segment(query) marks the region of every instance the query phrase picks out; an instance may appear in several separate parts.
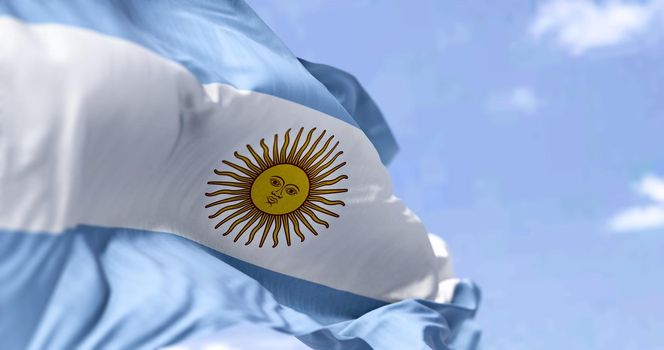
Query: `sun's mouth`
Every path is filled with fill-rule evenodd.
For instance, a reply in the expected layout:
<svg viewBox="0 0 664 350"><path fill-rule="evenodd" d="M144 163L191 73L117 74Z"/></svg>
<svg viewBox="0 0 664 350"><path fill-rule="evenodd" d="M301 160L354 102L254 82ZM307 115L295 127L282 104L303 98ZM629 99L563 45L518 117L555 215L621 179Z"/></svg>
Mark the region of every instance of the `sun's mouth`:
<svg viewBox="0 0 664 350"><path fill-rule="evenodd" d="M271 205L276 204L278 202L278 198L273 195L268 195L267 198L267 203Z"/></svg>

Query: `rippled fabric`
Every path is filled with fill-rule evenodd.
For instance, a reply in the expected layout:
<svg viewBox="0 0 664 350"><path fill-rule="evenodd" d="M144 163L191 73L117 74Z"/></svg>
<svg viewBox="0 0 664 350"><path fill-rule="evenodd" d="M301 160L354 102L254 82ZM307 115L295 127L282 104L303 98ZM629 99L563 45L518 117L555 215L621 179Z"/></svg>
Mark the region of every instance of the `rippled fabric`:
<svg viewBox="0 0 664 350"><path fill-rule="evenodd" d="M202 83L226 83L237 88L261 92L293 101L325 113L360 127L372 141L386 165L396 152L396 144L382 115L366 92L349 74L328 66L313 64L305 61L301 63L245 3L240 1L192 0L161 1L157 0L125 1L95 1L79 0L46 2L14 0L0 2L0 14L8 15L30 23L57 23L81 27L134 42L184 66Z"/></svg>
<svg viewBox="0 0 664 350"><path fill-rule="evenodd" d="M398 145L381 112L377 105L354 76L340 69L327 65L309 62L301 58L300 61L307 70L327 88L330 92L353 118L371 141L378 151L383 164L389 164L396 154L398 150Z"/></svg>
<svg viewBox="0 0 664 350"><path fill-rule="evenodd" d="M310 346L320 349L403 349L407 348L472 349L477 346L478 332L472 321L479 297L476 287L468 283L459 284L452 304L437 304L425 301L409 300L389 304L279 274L237 261L231 266L232 258L172 234L115 228L79 226L59 235L17 231L0 231L0 349L69 349L73 348L152 349L248 321L294 335ZM239 88L266 93L321 111L362 129L379 149L383 162L389 161L397 149L378 109L354 78L331 67L298 61L246 5L237 1L194 0L190 1L67 1L31 2L18 0L0 2L0 14L31 23L57 23L83 28L133 42L186 67L202 83L226 83ZM248 270L268 281L291 288L266 288L242 272ZM2 115L2 102L0 98L0 118L19 117ZM2 202L13 199L0 196Z"/></svg>
<svg viewBox="0 0 664 350"><path fill-rule="evenodd" d="M131 41L184 66L202 83L226 83L237 88L261 92L296 102L354 124L352 118L320 82L313 78L289 50L255 14L251 8L241 1L191 0L173 0L169 1L153 0L130 1L122 0L94 1L82 0L32 1L13 0L0 2L0 14L8 15L29 23L55 23L75 26Z"/></svg>
<svg viewBox="0 0 664 350"><path fill-rule="evenodd" d="M216 330L246 320L294 332L308 332L314 323L306 316L279 305L258 283L220 261L197 244L172 235L162 234L146 234L119 229L86 228L71 230L60 236L0 232L0 337L3 349L153 349L198 334Z"/></svg>
<svg viewBox="0 0 664 350"><path fill-rule="evenodd" d="M325 321L297 311L278 302L274 296L253 279L226 264L219 253L177 236L164 233L82 226L57 236L0 231L0 337L3 349L64 349L83 348L106 349L152 349L179 342L199 334L206 334L246 321L291 334L315 349L476 349L479 333L472 320L479 298L477 287L467 282L459 283L452 304L439 304L418 300L406 300L391 304L375 301L375 309L359 317ZM293 290L304 301L329 293L342 293L320 285L298 289L295 283ZM347 302L364 303L366 298L346 293ZM276 279L285 277L264 269Z"/></svg>

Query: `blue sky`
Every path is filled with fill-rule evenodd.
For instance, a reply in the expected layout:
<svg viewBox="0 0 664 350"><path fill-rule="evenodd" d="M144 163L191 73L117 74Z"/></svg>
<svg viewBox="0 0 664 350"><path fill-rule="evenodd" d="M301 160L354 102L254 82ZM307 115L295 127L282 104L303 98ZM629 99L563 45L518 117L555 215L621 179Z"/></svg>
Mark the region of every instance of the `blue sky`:
<svg viewBox="0 0 664 350"><path fill-rule="evenodd" d="M383 110L402 148L390 168L397 193L422 219L430 231L442 236L451 246L458 275L475 279L483 288L483 304L478 318L484 329L484 349L664 349L664 157L664 64L664 1L477 1L248 1L295 54L307 60L334 65L356 75ZM299 348L297 344L285 342L283 348Z"/></svg>

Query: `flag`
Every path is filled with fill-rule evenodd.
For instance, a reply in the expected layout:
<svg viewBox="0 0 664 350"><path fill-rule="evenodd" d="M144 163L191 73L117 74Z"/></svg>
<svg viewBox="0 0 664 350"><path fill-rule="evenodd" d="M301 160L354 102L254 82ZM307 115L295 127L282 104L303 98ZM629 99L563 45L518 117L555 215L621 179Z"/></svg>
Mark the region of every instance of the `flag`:
<svg viewBox="0 0 664 350"><path fill-rule="evenodd" d="M472 320L480 297L474 283L454 277L445 243L428 233L419 219L394 196L385 165L396 153L396 143L376 105L351 75L333 68L297 59L244 2L236 1L6 1L0 4L0 255L0 338L7 349L158 348L248 320L293 335L313 348L393 348L476 349L480 333Z"/></svg>

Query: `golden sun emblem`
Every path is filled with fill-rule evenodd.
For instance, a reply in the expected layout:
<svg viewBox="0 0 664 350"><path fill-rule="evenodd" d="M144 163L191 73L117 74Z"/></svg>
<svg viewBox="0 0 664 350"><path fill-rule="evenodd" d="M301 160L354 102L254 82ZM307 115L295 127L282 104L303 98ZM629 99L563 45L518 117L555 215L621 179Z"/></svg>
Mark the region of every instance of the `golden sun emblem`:
<svg viewBox="0 0 664 350"><path fill-rule="evenodd" d="M228 177L230 181L208 181L208 185L221 186L218 190L205 193L207 197L221 197L205 206L217 210L207 217L216 221L215 230L227 223L230 223L222 236L226 236L239 227L233 242L237 242L248 230L247 246L253 241L257 233L262 230L259 247L262 247L271 231L274 248L279 244L279 234L283 231L287 246L291 246L291 232L298 236L301 242L305 240L300 223L314 235L318 235L311 222L330 228L329 224L317 215L321 214L336 217L340 215L322 206L346 205L343 201L330 199L326 196L347 192L346 188L328 188L349 177L346 175L332 176L338 170L344 166L347 162L335 163L343 151L339 151L334 154L339 142L330 147L334 135L330 136L320 145L326 134L326 129L313 141L316 128L309 130L302 144L299 144L305 128L300 128L292 144L290 142L290 128L285 132L283 144L279 144L279 135L275 133L271 151L263 138L260 142L262 157L249 145L245 146L253 159L235 152L234 156L243 162L245 167L226 160L221 161L232 169L224 170L213 169L217 176Z"/></svg>

